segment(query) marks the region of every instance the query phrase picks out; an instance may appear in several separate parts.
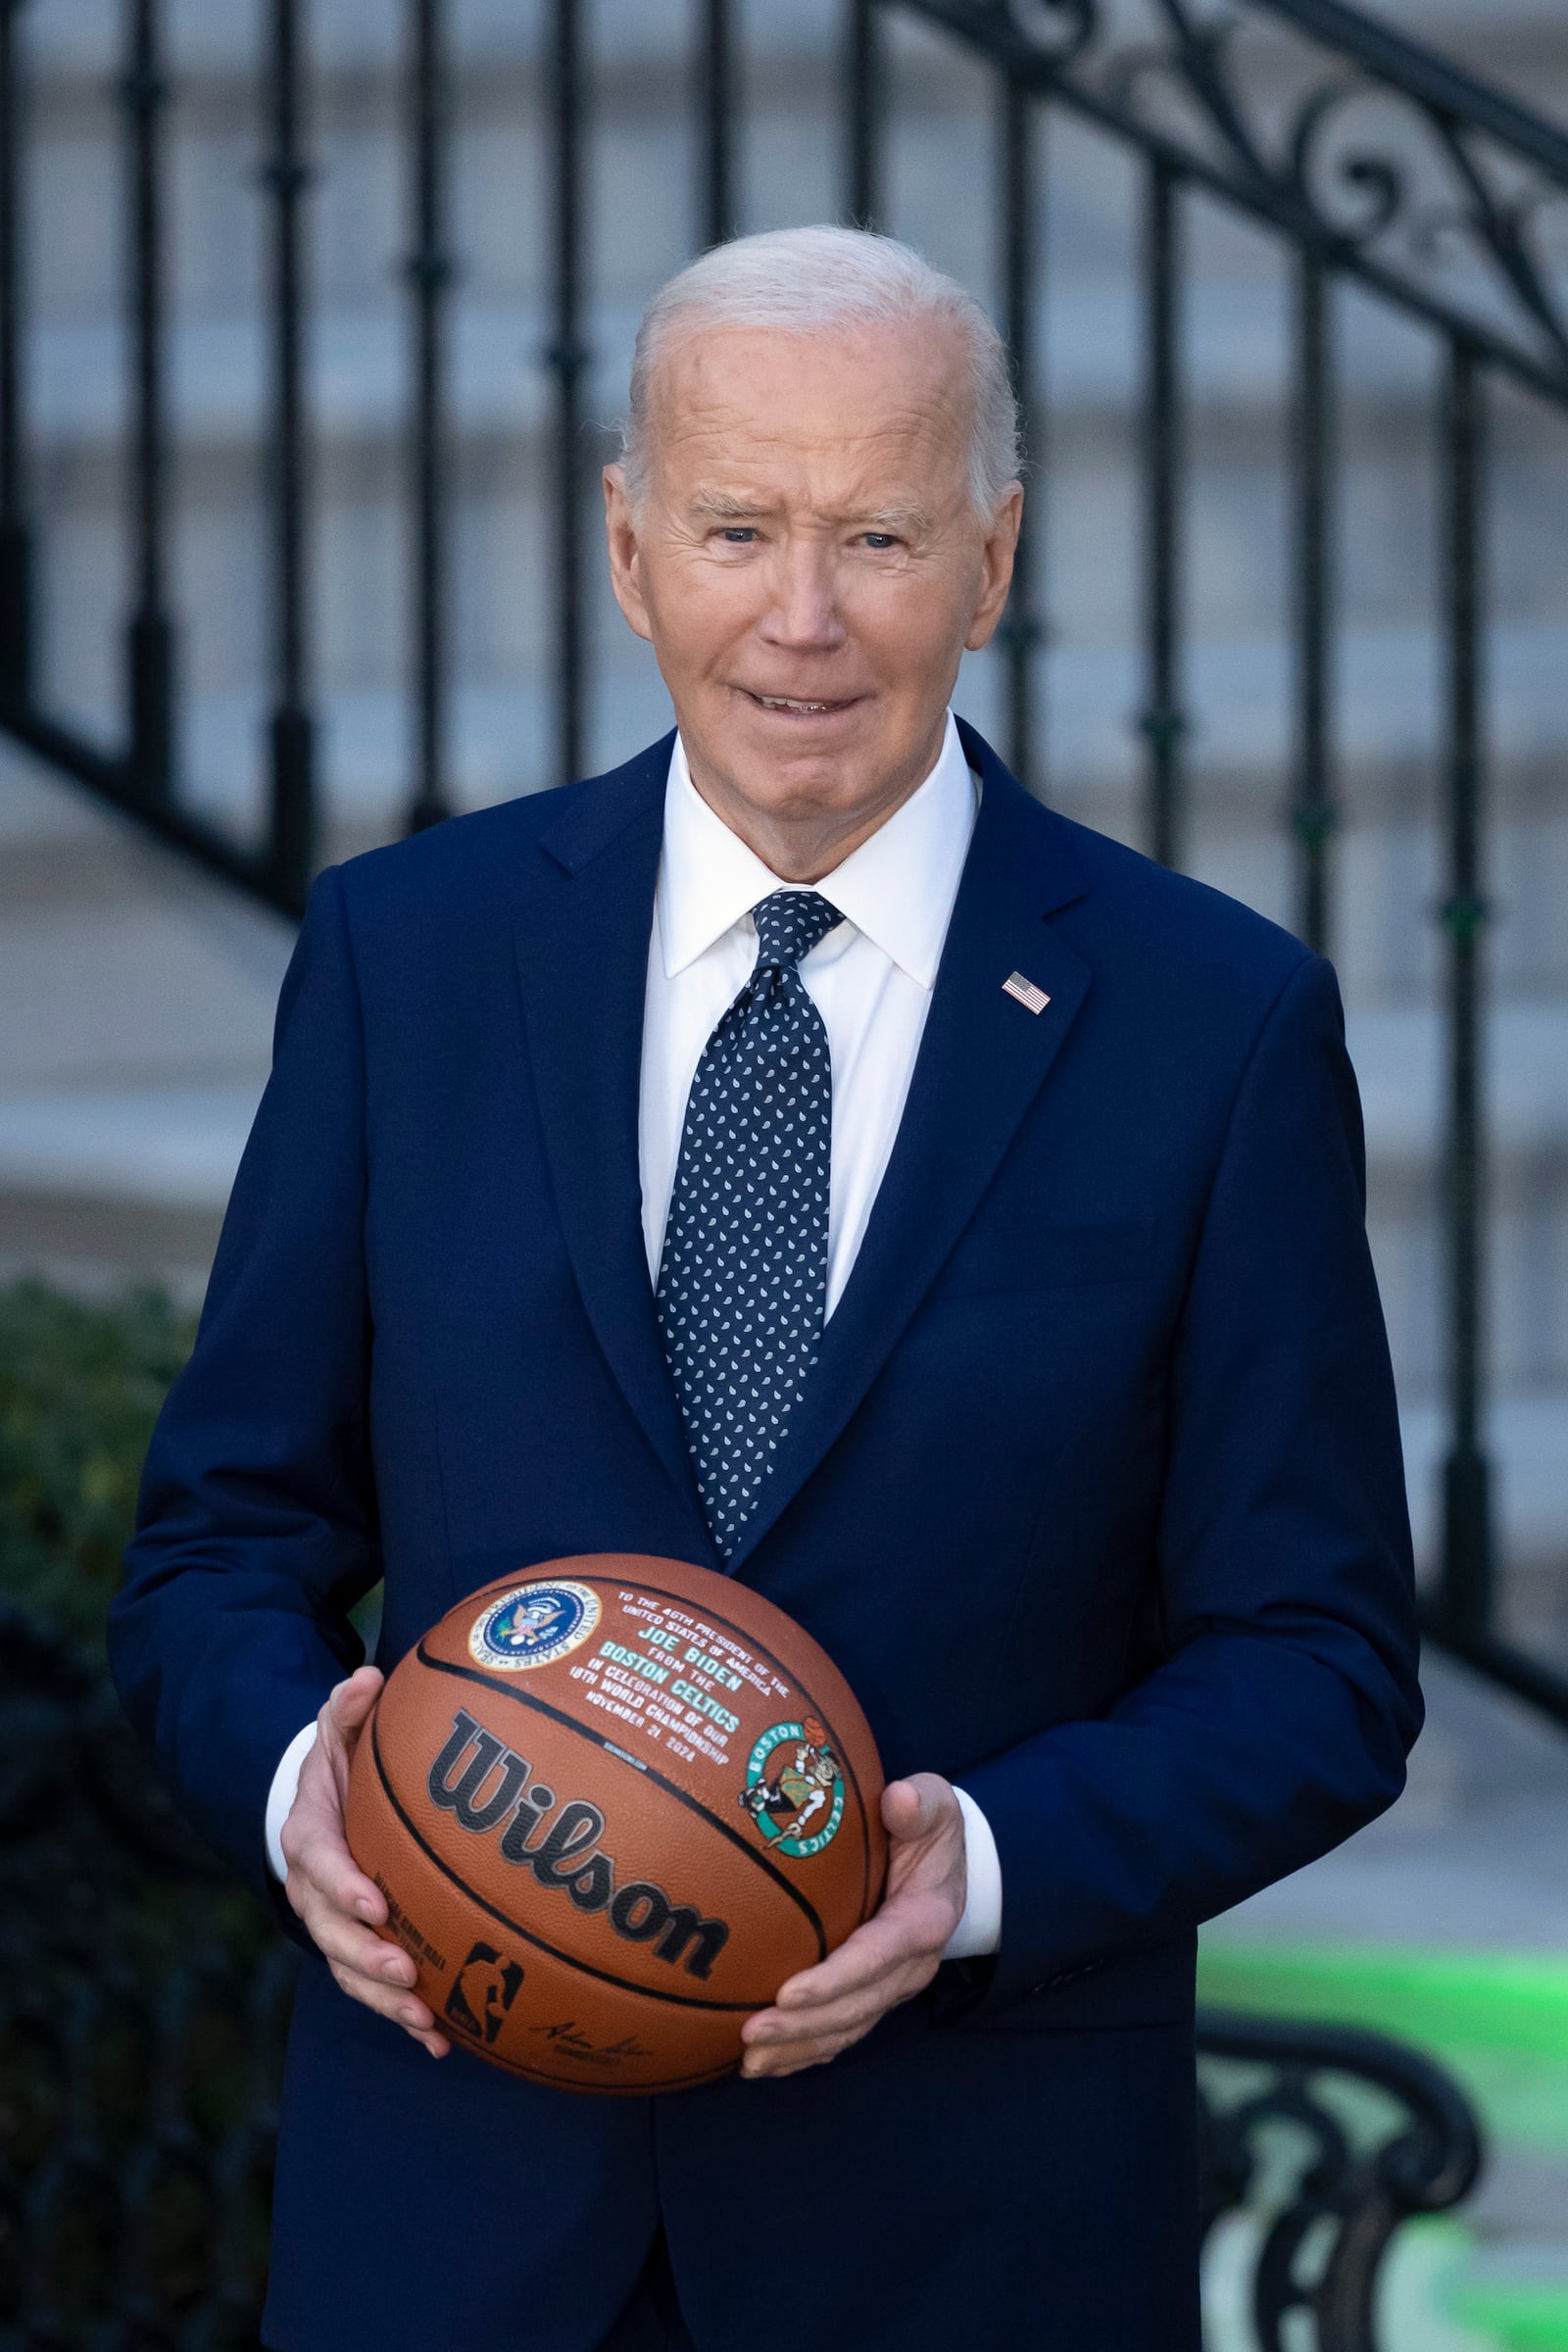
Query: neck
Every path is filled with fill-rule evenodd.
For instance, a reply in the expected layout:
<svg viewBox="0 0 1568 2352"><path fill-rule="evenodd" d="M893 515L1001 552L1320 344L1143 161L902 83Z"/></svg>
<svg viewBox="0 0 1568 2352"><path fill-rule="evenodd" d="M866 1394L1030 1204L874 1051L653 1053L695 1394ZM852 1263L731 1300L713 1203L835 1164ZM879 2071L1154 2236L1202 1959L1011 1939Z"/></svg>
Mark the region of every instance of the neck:
<svg viewBox="0 0 1568 2352"><path fill-rule="evenodd" d="M687 765L695 790L719 818L783 882L812 886L833 871L897 812L931 773L940 755L946 724L945 711L931 743L895 777L882 779L876 797L844 808L809 808L796 811L761 806L687 748Z"/></svg>

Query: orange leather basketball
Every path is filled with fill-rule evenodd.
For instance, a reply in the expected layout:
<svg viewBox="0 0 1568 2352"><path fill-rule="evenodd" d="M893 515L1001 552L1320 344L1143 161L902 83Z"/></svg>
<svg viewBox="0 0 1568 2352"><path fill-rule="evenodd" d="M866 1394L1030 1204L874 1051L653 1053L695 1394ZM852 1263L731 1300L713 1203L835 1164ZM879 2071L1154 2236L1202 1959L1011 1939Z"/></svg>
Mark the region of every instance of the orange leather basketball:
<svg viewBox="0 0 1568 2352"><path fill-rule="evenodd" d="M754 1592L700 1567L632 1555L605 1554L548 1562L471 1595L439 1622L391 1675L353 1760L346 1815L350 1849L388 1900L387 1935L416 1959L419 1991L450 2037L497 2065L539 2082L597 2092L667 2091L717 2079L739 2064L743 2020L769 2004L786 1978L823 1958L878 1906L887 1865L875 1742L850 1689L824 1653L788 1616Z"/></svg>

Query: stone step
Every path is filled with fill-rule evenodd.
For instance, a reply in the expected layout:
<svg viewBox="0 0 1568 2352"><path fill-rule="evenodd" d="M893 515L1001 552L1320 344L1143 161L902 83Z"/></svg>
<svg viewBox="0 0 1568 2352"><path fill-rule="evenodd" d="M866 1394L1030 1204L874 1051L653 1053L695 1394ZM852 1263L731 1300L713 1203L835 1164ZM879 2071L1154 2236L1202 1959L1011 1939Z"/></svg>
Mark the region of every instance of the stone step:
<svg viewBox="0 0 1568 2352"><path fill-rule="evenodd" d="M200 1298L232 1178L265 1080L262 1070L210 1075L0 1091L0 1276L39 1268L70 1284L112 1285L129 1271L168 1280L185 1297ZM1568 1561L1563 1557L1562 1531L1568 1524L1568 1366L1558 1365L1555 1380L1532 1387L1505 1329L1497 1344L1498 1381L1487 1433L1496 1459L1497 1506L1507 1555L1529 1570L1529 1582L1514 1594L1515 1612L1557 1643L1568 1642ZM1440 1359L1413 1371L1399 1343L1409 1325L1425 1340L1434 1315L1430 1284L1409 1282L1405 1238L1374 1224L1374 1243L1396 1359L1402 1360L1402 1416L1412 1521L1421 1557L1434 1557L1440 1523L1442 1464L1447 1442L1447 1413L1434 1390ZM1499 1287L1533 1298L1541 1278L1529 1248L1521 1253L1497 1234L1491 1250ZM1568 1244L1568 1187L1556 1215L1557 1258Z"/></svg>
<svg viewBox="0 0 1568 2352"><path fill-rule="evenodd" d="M385 565L385 531L366 526L355 564L343 563L329 595L326 675L319 691L326 785L333 808L347 823L398 808L409 770L410 694L401 622L403 580ZM1441 648L1424 628L1349 623L1340 638L1336 731L1345 813L1350 824L1439 816L1443 773ZM1278 825L1290 767L1293 659L1283 637L1253 632L1200 635L1188 650L1184 700L1191 713L1189 787L1197 811L1246 834ZM260 562L252 533L236 527L227 551L210 543L188 567L191 667L232 672L240 650L255 652L256 676L225 684L193 678L182 714L184 764L197 805L239 817L258 788L267 687L261 669ZM1119 803L1140 787L1146 757L1137 721L1145 700L1141 653L1123 631L1092 639L1069 606L1056 641L1041 660L1037 683L1048 788L1071 812L1118 829ZM451 708L453 764L465 807L552 783L553 632L543 567L526 581L527 606L502 644L459 646ZM1494 723L1487 780L1501 814L1518 801L1538 825L1568 826L1557 762L1568 744L1568 696L1561 691L1562 621L1544 616L1501 622L1488 636ZM591 619L598 657L589 680L590 760L610 764L668 726L668 702L652 658L614 612L590 542ZM78 564L104 625L89 641L79 611L65 643L51 631L42 650L48 705L106 748L120 738L119 607L104 598L102 547L82 545ZM955 701L978 726L1002 736L1004 678L998 654L967 657ZM521 532L515 547L490 551L497 607L537 550Z"/></svg>
<svg viewBox="0 0 1568 2352"><path fill-rule="evenodd" d="M274 1000L293 939L288 925L237 900L112 818L10 763L0 812L0 1265L45 1264L72 1280L113 1281L120 1267L166 1274L198 1296L240 1151L269 1067ZM1514 1552L1549 1569L1568 1520L1568 1111L1561 1003L1522 995L1493 1004L1483 1037L1491 1105L1491 1312L1501 1507ZM1446 1434L1443 1412L1442 1238L1437 1171L1445 1095L1443 1028L1429 1003L1358 1003L1351 997L1348 1039L1363 1090L1370 1159L1370 1222L1405 1405L1412 1503L1424 1550L1433 1546L1438 1474ZM1526 1598L1538 1618L1558 1608L1550 1587Z"/></svg>
<svg viewBox="0 0 1568 2352"><path fill-rule="evenodd" d="M1268 429L1291 395L1290 283L1281 270L1196 273L1184 297L1185 386L1196 461L1280 462ZM1037 311L1042 411L1054 463L1089 466L1106 428L1135 424L1142 393L1142 328L1136 287L1109 256L1099 270L1071 263L1043 285ZM407 427L411 361L407 298L397 276L403 243L396 233L369 241L381 285L313 306L308 326L309 420L318 446L344 449L396 439ZM167 325L168 391L185 452L252 454L267 423L271 347L267 322L253 299L238 306L232 270L211 300L176 304ZM116 450L129 415L130 358L116 280L59 320L44 312L29 323L27 387L32 445L41 461ZM522 445L553 430L554 378L546 365L554 316L539 296L458 296L452 308L448 422L458 444L501 434ZM1437 416L1430 342L1356 304L1348 304L1338 347L1345 467L1383 466L1415 420L1427 426ZM583 329L590 362L581 392L588 418L612 421L624 407L634 333L657 271L618 302L584 291ZM1501 457L1549 442L1549 423L1507 409Z"/></svg>

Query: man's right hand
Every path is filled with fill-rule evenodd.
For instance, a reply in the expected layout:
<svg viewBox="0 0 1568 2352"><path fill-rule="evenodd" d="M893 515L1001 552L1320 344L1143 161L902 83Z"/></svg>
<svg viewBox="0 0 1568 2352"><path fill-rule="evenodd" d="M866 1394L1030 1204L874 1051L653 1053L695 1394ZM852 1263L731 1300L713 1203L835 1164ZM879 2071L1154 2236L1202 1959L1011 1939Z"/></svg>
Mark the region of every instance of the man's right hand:
<svg viewBox="0 0 1568 2352"><path fill-rule="evenodd" d="M450 2048L426 2004L413 1991L416 1974L412 1957L372 1932L388 1919L385 1897L355 1864L344 1834L344 1809L352 1755L385 1680L377 1669L365 1665L332 1690L318 1719L318 1737L302 1766L295 1799L281 1832L288 1899L329 1965L339 1986L353 1998L401 2026L434 2057L446 2056Z"/></svg>

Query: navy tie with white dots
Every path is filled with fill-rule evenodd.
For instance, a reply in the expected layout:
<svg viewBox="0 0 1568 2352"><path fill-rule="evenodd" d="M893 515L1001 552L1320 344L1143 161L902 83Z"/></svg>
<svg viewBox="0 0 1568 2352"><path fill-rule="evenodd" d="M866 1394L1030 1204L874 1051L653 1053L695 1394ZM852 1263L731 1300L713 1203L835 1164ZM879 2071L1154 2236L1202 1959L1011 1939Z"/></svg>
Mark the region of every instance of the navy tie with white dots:
<svg viewBox="0 0 1568 2352"><path fill-rule="evenodd" d="M817 1354L825 1312L829 1206L832 1085L829 1044L822 1019L800 975L797 965L842 918L815 891L777 891L754 907L760 949L753 974L708 1039L689 1095L657 1291L657 1309L706 1513L717 1549L728 1560L761 1491L795 1398Z"/></svg>

